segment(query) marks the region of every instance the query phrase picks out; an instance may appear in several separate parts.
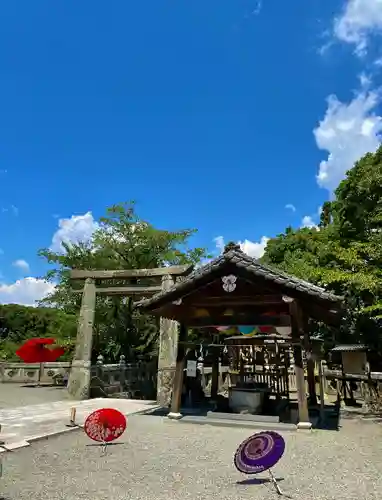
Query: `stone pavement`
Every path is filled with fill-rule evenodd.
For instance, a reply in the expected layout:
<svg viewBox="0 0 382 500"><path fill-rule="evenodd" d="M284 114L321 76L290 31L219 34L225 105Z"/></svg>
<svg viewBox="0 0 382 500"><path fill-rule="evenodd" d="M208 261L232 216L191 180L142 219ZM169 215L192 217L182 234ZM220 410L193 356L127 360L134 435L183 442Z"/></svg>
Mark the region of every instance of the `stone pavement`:
<svg viewBox="0 0 382 500"><path fill-rule="evenodd" d="M76 423L83 425L85 420L88 415L97 409L104 408L114 408L120 411L127 416L134 414L148 412L158 407L156 401L102 398L80 401L61 401L4 409L0 409L0 423L1 427L0 440L4 441L8 449L16 449L24 446L28 446L30 442L53 435L69 432L74 429L68 426L72 407L76 407Z"/></svg>
<svg viewBox="0 0 382 500"><path fill-rule="evenodd" d="M83 432L76 432L37 442L16 452L3 455L3 475L0 479L0 498L8 500L238 500L337 500L382 500L382 426L346 419L340 431L287 432L283 434L286 441L285 454L272 470L285 496L278 497L266 472L251 478L240 473L234 468L233 457L238 445L253 432L248 429L215 427L204 425L182 424L155 416L131 416L128 428L115 446L111 446L104 456L99 447L93 445Z"/></svg>

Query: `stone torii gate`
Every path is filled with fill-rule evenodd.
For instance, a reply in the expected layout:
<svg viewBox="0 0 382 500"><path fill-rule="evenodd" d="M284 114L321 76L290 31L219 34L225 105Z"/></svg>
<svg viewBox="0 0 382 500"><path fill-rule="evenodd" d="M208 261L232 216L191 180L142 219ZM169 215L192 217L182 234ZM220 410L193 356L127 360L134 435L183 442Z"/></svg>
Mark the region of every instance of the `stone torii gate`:
<svg viewBox="0 0 382 500"><path fill-rule="evenodd" d="M72 291L82 293L82 300L78 323L76 345L67 388L70 397L77 400L85 399L89 397L91 375L91 360L93 337L93 328L97 295L117 295L138 298L147 297L162 291L166 291L184 276L188 275L194 268L190 265L181 265L162 268L131 270L100 270L96 271L80 270L72 270L70 277L74 281L83 283L83 287ZM167 406L170 402L176 364L178 337L178 322L160 317L160 333L158 366L157 399L159 404ZM109 285L105 280L123 282L124 286Z"/></svg>

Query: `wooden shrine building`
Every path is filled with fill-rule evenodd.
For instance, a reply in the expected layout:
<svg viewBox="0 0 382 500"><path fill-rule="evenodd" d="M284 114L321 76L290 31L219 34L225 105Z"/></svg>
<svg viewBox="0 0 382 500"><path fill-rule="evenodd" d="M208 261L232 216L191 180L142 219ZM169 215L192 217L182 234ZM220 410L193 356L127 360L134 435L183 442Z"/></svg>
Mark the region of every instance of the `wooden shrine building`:
<svg viewBox="0 0 382 500"><path fill-rule="evenodd" d="M148 313L161 318L165 321L180 323L177 345L167 346L160 345L160 350L169 349L173 351L176 362L167 378L170 385L171 403L170 418L181 418L181 401L186 354L190 343L187 338L189 329L235 326L271 326L289 341L293 355L296 379L298 407L298 428L310 428L302 352L309 349L309 336L307 332L307 323L310 317L332 325L338 325L342 315L342 298L308 282L296 278L264 265L242 252L237 244L231 243L226 246L223 254L207 264L195 270L165 290L139 303L138 306ZM309 362L308 375L309 392L315 398L315 381L309 380Z"/></svg>

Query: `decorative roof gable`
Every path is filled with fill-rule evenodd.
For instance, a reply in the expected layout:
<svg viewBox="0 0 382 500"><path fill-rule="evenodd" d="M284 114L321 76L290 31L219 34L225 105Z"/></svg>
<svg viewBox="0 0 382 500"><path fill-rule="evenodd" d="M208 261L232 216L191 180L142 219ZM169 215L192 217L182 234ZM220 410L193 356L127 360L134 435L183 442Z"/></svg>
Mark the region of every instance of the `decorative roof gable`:
<svg viewBox="0 0 382 500"><path fill-rule="evenodd" d="M229 267L231 275L232 269L236 268L238 275L243 276L250 280L261 279L280 287L284 294L290 292L291 296L299 295L303 294L325 302L330 302L339 306L343 298L325 290L325 289L295 277L286 274L280 271L260 263L257 259L251 257L241 251L240 246L234 243L228 243L225 248L223 254L203 266L196 269L190 274L184 277L172 287L149 298L138 303L139 307L147 308L151 310L156 309L168 302L172 302L213 280L218 276L219 272Z"/></svg>

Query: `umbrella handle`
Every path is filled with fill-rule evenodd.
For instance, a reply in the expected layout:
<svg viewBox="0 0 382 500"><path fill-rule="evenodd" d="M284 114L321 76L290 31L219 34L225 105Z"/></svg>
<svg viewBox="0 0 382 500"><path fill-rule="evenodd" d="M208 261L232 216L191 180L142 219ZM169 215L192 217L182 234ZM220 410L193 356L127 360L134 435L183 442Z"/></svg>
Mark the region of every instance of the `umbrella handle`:
<svg viewBox="0 0 382 500"><path fill-rule="evenodd" d="M43 363L40 363L39 371L38 380L38 384L39 386L41 381L43 368Z"/></svg>
<svg viewBox="0 0 382 500"><path fill-rule="evenodd" d="M277 482L277 481L272 472L270 468L269 470L269 473L271 477L271 480L273 484L278 495L283 495L283 494Z"/></svg>

